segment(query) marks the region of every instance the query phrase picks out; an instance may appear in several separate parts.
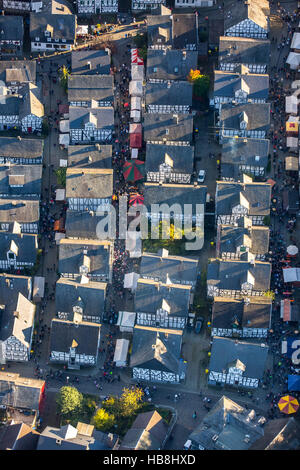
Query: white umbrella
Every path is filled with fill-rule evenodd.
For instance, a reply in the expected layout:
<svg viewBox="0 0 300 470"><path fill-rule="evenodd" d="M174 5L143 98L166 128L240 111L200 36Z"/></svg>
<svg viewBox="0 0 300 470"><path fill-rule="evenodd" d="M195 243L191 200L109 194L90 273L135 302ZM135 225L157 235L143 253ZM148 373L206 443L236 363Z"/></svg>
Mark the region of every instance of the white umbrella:
<svg viewBox="0 0 300 470"><path fill-rule="evenodd" d="M293 245L289 245L287 248L287 252L289 255L293 255L292 256L297 254L299 250L298 250L297 246Z"/></svg>

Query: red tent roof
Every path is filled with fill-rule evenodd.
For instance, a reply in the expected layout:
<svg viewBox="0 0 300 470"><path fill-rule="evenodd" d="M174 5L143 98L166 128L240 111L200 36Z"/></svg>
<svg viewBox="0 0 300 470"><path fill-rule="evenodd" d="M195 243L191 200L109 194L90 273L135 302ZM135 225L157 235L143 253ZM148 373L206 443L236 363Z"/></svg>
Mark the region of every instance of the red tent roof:
<svg viewBox="0 0 300 470"><path fill-rule="evenodd" d="M142 144L142 134L134 133L135 134L130 134L130 147L133 148L141 148Z"/></svg>

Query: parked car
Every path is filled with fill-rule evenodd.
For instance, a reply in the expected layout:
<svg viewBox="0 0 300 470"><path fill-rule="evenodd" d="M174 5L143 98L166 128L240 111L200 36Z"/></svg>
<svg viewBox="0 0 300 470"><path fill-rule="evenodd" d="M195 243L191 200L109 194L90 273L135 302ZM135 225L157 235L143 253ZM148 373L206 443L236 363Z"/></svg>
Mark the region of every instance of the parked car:
<svg viewBox="0 0 300 470"><path fill-rule="evenodd" d="M195 333L198 334L200 333L204 320L204 318L202 317L198 317L198 318L195 324Z"/></svg>
<svg viewBox="0 0 300 470"><path fill-rule="evenodd" d="M198 177L198 183L203 183L205 179L206 175L206 170L199 170Z"/></svg>

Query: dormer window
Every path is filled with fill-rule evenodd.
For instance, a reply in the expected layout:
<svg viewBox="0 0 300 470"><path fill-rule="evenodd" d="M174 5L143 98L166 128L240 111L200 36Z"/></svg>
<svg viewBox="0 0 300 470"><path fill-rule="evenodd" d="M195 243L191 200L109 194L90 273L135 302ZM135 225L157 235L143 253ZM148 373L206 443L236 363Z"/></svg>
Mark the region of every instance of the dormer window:
<svg viewBox="0 0 300 470"><path fill-rule="evenodd" d="M174 73L178 73L179 70L178 67L174 67Z"/></svg>

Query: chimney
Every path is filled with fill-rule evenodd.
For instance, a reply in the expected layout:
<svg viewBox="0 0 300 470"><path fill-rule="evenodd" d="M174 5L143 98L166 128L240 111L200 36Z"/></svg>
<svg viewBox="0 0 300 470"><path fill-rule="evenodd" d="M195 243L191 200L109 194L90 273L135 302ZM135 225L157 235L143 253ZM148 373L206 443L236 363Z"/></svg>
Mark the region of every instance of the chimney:
<svg viewBox="0 0 300 470"><path fill-rule="evenodd" d="M182 51L183 57L182 56L183 60L186 60L186 51L184 50Z"/></svg>
<svg viewBox="0 0 300 470"><path fill-rule="evenodd" d="M13 315L15 318L19 318L19 312L18 311L14 311L13 314Z"/></svg>
<svg viewBox="0 0 300 470"><path fill-rule="evenodd" d="M22 140L20 135L18 135L17 138L20 142Z"/></svg>
<svg viewBox="0 0 300 470"><path fill-rule="evenodd" d="M87 62L87 69L90 70L91 70L91 62Z"/></svg>

